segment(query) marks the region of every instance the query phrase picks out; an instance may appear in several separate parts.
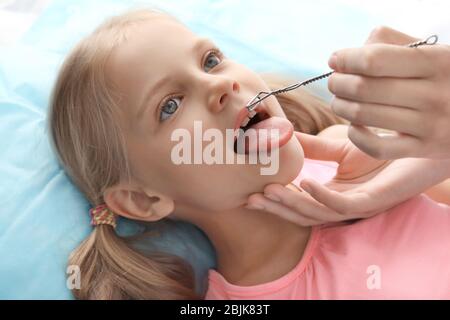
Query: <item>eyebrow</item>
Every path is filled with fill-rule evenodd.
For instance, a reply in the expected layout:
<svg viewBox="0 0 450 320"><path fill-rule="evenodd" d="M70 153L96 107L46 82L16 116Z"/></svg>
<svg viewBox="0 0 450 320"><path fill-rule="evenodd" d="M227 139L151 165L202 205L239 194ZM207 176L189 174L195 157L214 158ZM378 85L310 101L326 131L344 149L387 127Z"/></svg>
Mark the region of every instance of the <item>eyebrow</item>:
<svg viewBox="0 0 450 320"><path fill-rule="evenodd" d="M149 105L149 101L151 100L152 94L153 93L161 88L169 82L170 78L169 76L165 76L159 80L152 86L150 90L148 90L146 95L145 95L141 105L138 110L137 114L136 115L138 119L142 119L141 118L147 109Z"/></svg>
<svg viewBox="0 0 450 320"><path fill-rule="evenodd" d="M156 92L167 84L172 78L169 74L160 79L154 84L145 92L147 92L144 96L136 114L137 119L141 119L143 115L146 111L149 106L149 103L152 97L152 93ZM191 51L193 53L200 51L203 47L209 44L214 46L214 44L209 38L203 37L192 46Z"/></svg>

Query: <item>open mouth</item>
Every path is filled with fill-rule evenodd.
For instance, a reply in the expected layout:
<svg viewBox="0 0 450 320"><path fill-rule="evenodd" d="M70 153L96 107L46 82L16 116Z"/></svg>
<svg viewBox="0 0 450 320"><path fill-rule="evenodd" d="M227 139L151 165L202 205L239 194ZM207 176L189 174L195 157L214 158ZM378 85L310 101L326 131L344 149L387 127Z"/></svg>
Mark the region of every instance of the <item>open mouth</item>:
<svg viewBox="0 0 450 320"><path fill-rule="evenodd" d="M270 118L271 117L265 110L265 109L260 106L249 114L245 108L245 114L242 110L238 116L239 129L238 133L235 137L234 146L234 152L238 154L238 143L245 143L245 141L242 141L244 133L251 128L257 124L261 122Z"/></svg>

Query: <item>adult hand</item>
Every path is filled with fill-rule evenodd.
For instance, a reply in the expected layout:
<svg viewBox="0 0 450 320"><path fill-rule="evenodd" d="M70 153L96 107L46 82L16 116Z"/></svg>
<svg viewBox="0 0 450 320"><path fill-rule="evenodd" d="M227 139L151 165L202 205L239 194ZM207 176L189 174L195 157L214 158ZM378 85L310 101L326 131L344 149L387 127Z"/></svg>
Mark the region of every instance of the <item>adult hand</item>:
<svg viewBox="0 0 450 320"><path fill-rule="evenodd" d="M333 54L329 62L330 67L335 70L328 82L329 90L336 96L330 104L335 113L351 122L348 134L350 140L359 148L368 154L379 159L394 159L404 157L424 157L438 159L450 159L450 46L444 45L423 46L416 48L405 47L405 45L420 40L389 28L382 27L374 30L363 47L344 49ZM395 134L379 136L370 130L367 126L392 130Z"/></svg>
<svg viewBox="0 0 450 320"><path fill-rule="evenodd" d="M372 158L361 151L346 139L330 139L318 137L296 132L296 135L303 147L306 158L327 161L334 161L338 163L337 175L324 186L311 179L301 181L301 187L308 192L303 192L278 184L271 184L265 187L264 194L259 193L250 195L247 208L263 207L265 211L272 213L300 225L306 226L362 218L367 218L386 210L424 191L434 185L450 177L450 160L417 159L413 158L390 161L383 161Z"/></svg>

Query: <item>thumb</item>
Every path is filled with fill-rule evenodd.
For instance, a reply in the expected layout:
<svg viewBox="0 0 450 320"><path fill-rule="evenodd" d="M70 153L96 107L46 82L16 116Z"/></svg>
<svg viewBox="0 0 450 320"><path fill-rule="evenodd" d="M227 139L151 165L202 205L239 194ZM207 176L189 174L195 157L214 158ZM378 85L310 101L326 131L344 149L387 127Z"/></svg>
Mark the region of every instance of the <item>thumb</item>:
<svg viewBox="0 0 450 320"><path fill-rule="evenodd" d="M406 45L418 41L419 39L410 36L394 29L385 26L381 26L374 29L369 36L365 43L366 44L375 44L380 43L396 45Z"/></svg>
<svg viewBox="0 0 450 320"><path fill-rule="evenodd" d="M368 201L367 194L363 193L355 193L350 196L338 191L330 189L326 186L321 184L318 182L311 179L306 179L301 181L300 186L317 201L338 213L348 218L354 216L356 217L360 214L364 214L365 212Z"/></svg>
<svg viewBox="0 0 450 320"><path fill-rule="evenodd" d="M296 136L303 148L304 152L306 158L311 159L327 161L335 161L339 163L343 156L344 155L345 147L349 141L346 139L330 139L311 135L299 132L295 132Z"/></svg>

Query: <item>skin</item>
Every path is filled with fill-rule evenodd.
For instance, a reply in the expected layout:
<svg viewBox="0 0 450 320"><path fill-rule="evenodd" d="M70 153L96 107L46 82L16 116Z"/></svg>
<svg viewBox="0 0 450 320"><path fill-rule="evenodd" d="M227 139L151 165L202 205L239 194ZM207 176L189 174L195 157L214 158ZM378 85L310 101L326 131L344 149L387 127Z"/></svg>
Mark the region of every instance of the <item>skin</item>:
<svg viewBox="0 0 450 320"><path fill-rule="evenodd" d="M432 199L438 202L450 205L450 179L448 179L443 182L432 187L424 192L428 196ZM333 139L346 139L347 137L349 127L346 125L334 125L324 130L317 135L321 137Z"/></svg>
<svg viewBox="0 0 450 320"><path fill-rule="evenodd" d="M171 142L171 133L178 128L187 129L193 135L193 121L202 120L203 129L216 128L223 131L234 128L236 115L257 92L269 89L259 75L243 66L225 57L218 59L213 68L206 69L203 63L209 51L215 47L212 43L201 46L195 52L191 49L201 38L174 19L161 15L132 27L126 42L115 49L107 64L107 76L121 94L120 104L122 113L119 121L125 135L134 178L131 184L122 182L107 189L104 194L105 203L119 215L132 219L146 221L155 221L165 218L178 219L190 222L201 228L211 240L216 250L218 259L218 271L231 283L241 285L252 285L274 280L289 272L300 260L310 234L310 228L300 226L264 211L246 210L247 197L254 192L261 192L268 183L278 183L286 185L297 176L303 165L303 153L301 145L294 136L280 150L280 170L275 176L260 176L260 165L175 165L171 160L171 150L178 142ZM155 109L167 96L173 94L182 95L181 105L169 119L159 123L159 113ZM273 116L286 117L277 99L267 99L268 112ZM157 90L152 90L155 83L166 75L173 77L168 86ZM143 100L149 91L152 98L146 105L144 114L137 115Z"/></svg>
<svg viewBox="0 0 450 320"><path fill-rule="evenodd" d="M450 78L450 46L440 44L411 49L404 45L420 40L386 27L379 27L373 31L363 47L346 49L335 52L330 59L329 65L335 72L329 77L328 88L335 96L330 106L336 114L350 121L351 125L344 130L349 132L339 137L331 127L328 131L330 135L322 134L320 139L298 135L307 158L338 162L339 167L346 167L348 172L358 172L369 162L376 166L372 159L393 160L369 179L353 181L338 176L325 186L305 179L300 186L313 197L295 193L281 185L267 185L264 192L250 196L248 200L250 207L257 206L302 225L311 225L357 218L366 218L390 208L422 192L439 202L449 204L450 175L450 98L448 89ZM380 136L367 126L390 130L393 134ZM364 157L358 150L362 150L368 157ZM352 144L345 140L347 135Z"/></svg>
<svg viewBox="0 0 450 320"><path fill-rule="evenodd" d="M327 137L325 132L318 136L313 136L302 133L296 132L296 136L301 142L306 158L334 162L338 164L336 174L328 183L321 184L312 179L303 179L300 184L305 192L294 192L285 186L278 184L271 184L266 186L263 193L256 193L251 195L248 200L249 208L263 207L267 211L303 226L319 225L324 223L367 218L383 212L421 193L425 192L434 199L441 202L441 198L448 193L445 184L439 187L442 192L436 193L435 186L446 180L450 175L450 160L411 158L400 159L392 161L380 160L371 157L359 149L348 139L341 139L333 134L333 138ZM332 134L336 133L336 128L331 128L327 131Z"/></svg>
<svg viewBox="0 0 450 320"><path fill-rule="evenodd" d="M363 151L378 159L396 159L404 157L423 157L435 159L450 159L450 96L448 88L450 84L450 45L439 44L412 49L404 46L420 40L386 27L379 27L373 31L363 47L343 49L334 53L328 64L335 72L328 80L328 88L335 96L331 105L334 112L352 123L348 133L350 140ZM372 132L367 126L392 130L395 134L390 137L380 137Z"/></svg>

